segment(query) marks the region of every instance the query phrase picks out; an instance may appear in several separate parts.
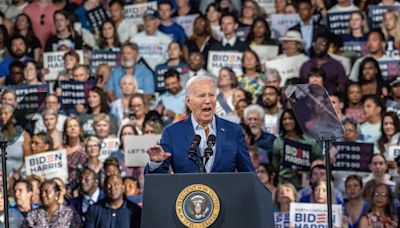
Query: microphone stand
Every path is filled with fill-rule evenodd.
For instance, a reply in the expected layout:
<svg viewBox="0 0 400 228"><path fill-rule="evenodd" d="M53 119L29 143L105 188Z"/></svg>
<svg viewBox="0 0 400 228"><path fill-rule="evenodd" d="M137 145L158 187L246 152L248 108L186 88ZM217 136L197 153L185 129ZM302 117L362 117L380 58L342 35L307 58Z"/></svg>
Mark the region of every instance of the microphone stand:
<svg viewBox="0 0 400 228"><path fill-rule="evenodd" d="M7 179L7 175L6 164L7 154L6 150L8 142L9 141L1 140L0 141L1 156L2 162L2 176L3 194L4 214L4 224L6 228L10 227L9 226L9 224L8 207L9 207L8 202L8 196Z"/></svg>

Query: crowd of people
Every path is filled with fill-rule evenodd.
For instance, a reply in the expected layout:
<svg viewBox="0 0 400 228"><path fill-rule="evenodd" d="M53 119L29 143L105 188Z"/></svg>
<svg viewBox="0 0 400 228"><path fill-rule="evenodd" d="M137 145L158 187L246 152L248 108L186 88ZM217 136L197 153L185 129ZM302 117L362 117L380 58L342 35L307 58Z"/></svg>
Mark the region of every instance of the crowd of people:
<svg viewBox="0 0 400 228"><path fill-rule="evenodd" d="M331 0L321 1L299 0L276 0L272 6L264 7L255 0L160 0L144 11L140 18L128 18L125 9L135 4L145 4L147 0L33 0L0 0L3 9L0 14L0 71L1 103L0 112L1 136L10 142L7 149L7 169L8 197L0 191L0 199L6 196L10 200L9 217L11 227L140 227L145 167L130 167L125 164L125 136L161 134L166 126L190 117L191 109L187 91L187 82L198 76L211 78L217 93L210 98L216 102L215 112L218 117L241 125L252 164L261 182L272 192L275 211L289 212L291 202L316 203L327 203L327 185L333 185L333 203L343 205L343 227L398 227L400 191L400 157L392 157L393 149L400 145L400 67L397 63L397 75L388 77L382 63L400 61L400 2L393 0ZM326 88L334 108L345 129L342 142L373 143L373 154L368 165L370 173L334 171L332 184L326 182L326 168L320 142L305 133L301 127L284 94L286 86L294 84L316 84ZM64 181L60 178L46 179L39 175L27 175L25 168L25 157L56 150L66 150L68 164L68 179ZM29 123L21 123L17 117L19 96L16 91L20 86L48 85L48 94L38 112ZM311 165L308 173L282 164L285 140L308 144L311 149ZM278 54L269 60L283 60L295 57L295 77L285 79L279 69L268 67L253 47L266 45L277 48ZM226 65L215 75L207 69L210 53L226 51L242 53L240 73ZM73 81L92 85L85 95L85 102L66 107L63 103L62 81ZM329 13L350 12L347 34L337 35L330 31L327 18ZM281 35L271 28L271 17L276 14L298 14L299 22ZM120 54L120 62L113 67L106 62L91 70L88 65L91 53L101 50ZM47 77L51 69L45 68L43 53L63 52L64 69L54 78ZM369 28L366 15L368 8L375 5L393 7L385 11L380 28ZM119 148L104 160L99 158L103 140L119 139ZM174 17L196 15L190 31L175 22ZM343 48L345 42L365 42L365 50L350 51ZM173 172L174 168L162 167L165 172ZM0 213L4 211L4 205L0 204ZM0 218L0 225L4 220L3 213Z"/></svg>

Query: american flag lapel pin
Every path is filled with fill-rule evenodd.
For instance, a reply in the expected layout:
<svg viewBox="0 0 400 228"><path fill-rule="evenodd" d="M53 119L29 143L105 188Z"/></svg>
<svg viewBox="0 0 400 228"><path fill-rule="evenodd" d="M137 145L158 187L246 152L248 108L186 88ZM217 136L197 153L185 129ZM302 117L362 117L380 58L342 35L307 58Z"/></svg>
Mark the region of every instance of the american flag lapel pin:
<svg viewBox="0 0 400 228"><path fill-rule="evenodd" d="M225 129L223 128L220 129L222 130L220 131L225 132Z"/></svg>

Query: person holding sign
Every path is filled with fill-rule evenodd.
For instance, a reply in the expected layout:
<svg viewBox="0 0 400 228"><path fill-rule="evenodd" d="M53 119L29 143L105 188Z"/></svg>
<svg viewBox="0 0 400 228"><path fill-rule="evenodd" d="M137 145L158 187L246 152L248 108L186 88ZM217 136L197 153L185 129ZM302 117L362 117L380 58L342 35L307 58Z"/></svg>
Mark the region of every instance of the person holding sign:
<svg viewBox="0 0 400 228"><path fill-rule="evenodd" d="M355 175L351 175L346 178L345 185L345 190L348 200L344 206L344 221L347 223L349 228L358 228L359 222L363 215L367 212L368 206L367 200L363 199L362 193L363 187L362 177Z"/></svg>
<svg viewBox="0 0 400 228"><path fill-rule="evenodd" d="M290 203L298 202L298 194L295 187L291 183L287 182L286 182L279 184L276 190L276 194L274 194L274 203L277 210L277 211L281 212L285 212L289 213L290 211Z"/></svg>
<svg viewBox="0 0 400 228"><path fill-rule="evenodd" d="M220 118L215 115L216 98L216 88L212 79L207 76L198 76L188 80L186 91L187 91L186 102L188 106L191 110L192 114L184 120L180 121L165 128L161 140L161 145L154 145L148 149L150 161L145 170L146 173L167 173L170 165L175 173L191 173L198 172L198 165L188 158L188 152L194 135L200 135L201 139L199 146L201 153L206 147L208 135L212 134L216 136L216 141L213 148L214 152L210 159L205 166L206 172L235 172L236 170L240 172L254 172L241 127L238 125Z"/></svg>
<svg viewBox="0 0 400 228"><path fill-rule="evenodd" d="M378 147L379 151L387 157L389 158L390 148L392 146L399 146L400 144L400 122L398 117L396 113L392 112L387 112L383 114L382 119L381 132L381 136L378 140ZM389 161L388 160L388 164L389 168L396 168L395 164L393 160ZM392 155L392 159L396 158L394 157L396 156Z"/></svg>
<svg viewBox="0 0 400 228"><path fill-rule="evenodd" d="M137 34L138 30L137 25L136 25L134 20L126 18L125 17L124 2L120 0L111 0L108 4L110 12L111 19L116 26L119 40L120 43L124 43L126 42L136 34Z"/></svg>

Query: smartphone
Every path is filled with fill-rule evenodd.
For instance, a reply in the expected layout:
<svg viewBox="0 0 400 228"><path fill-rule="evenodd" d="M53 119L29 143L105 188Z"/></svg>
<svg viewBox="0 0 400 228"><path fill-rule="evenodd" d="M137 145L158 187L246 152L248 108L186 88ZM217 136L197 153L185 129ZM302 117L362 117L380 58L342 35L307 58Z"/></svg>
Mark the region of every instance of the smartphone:
<svg viewBox="0 0 400 228"><path fill-rule="evenodd" d="M131 121L136 119L136 117L135 113L129 113L128 116L129 120L131 120Z"/></svg>

